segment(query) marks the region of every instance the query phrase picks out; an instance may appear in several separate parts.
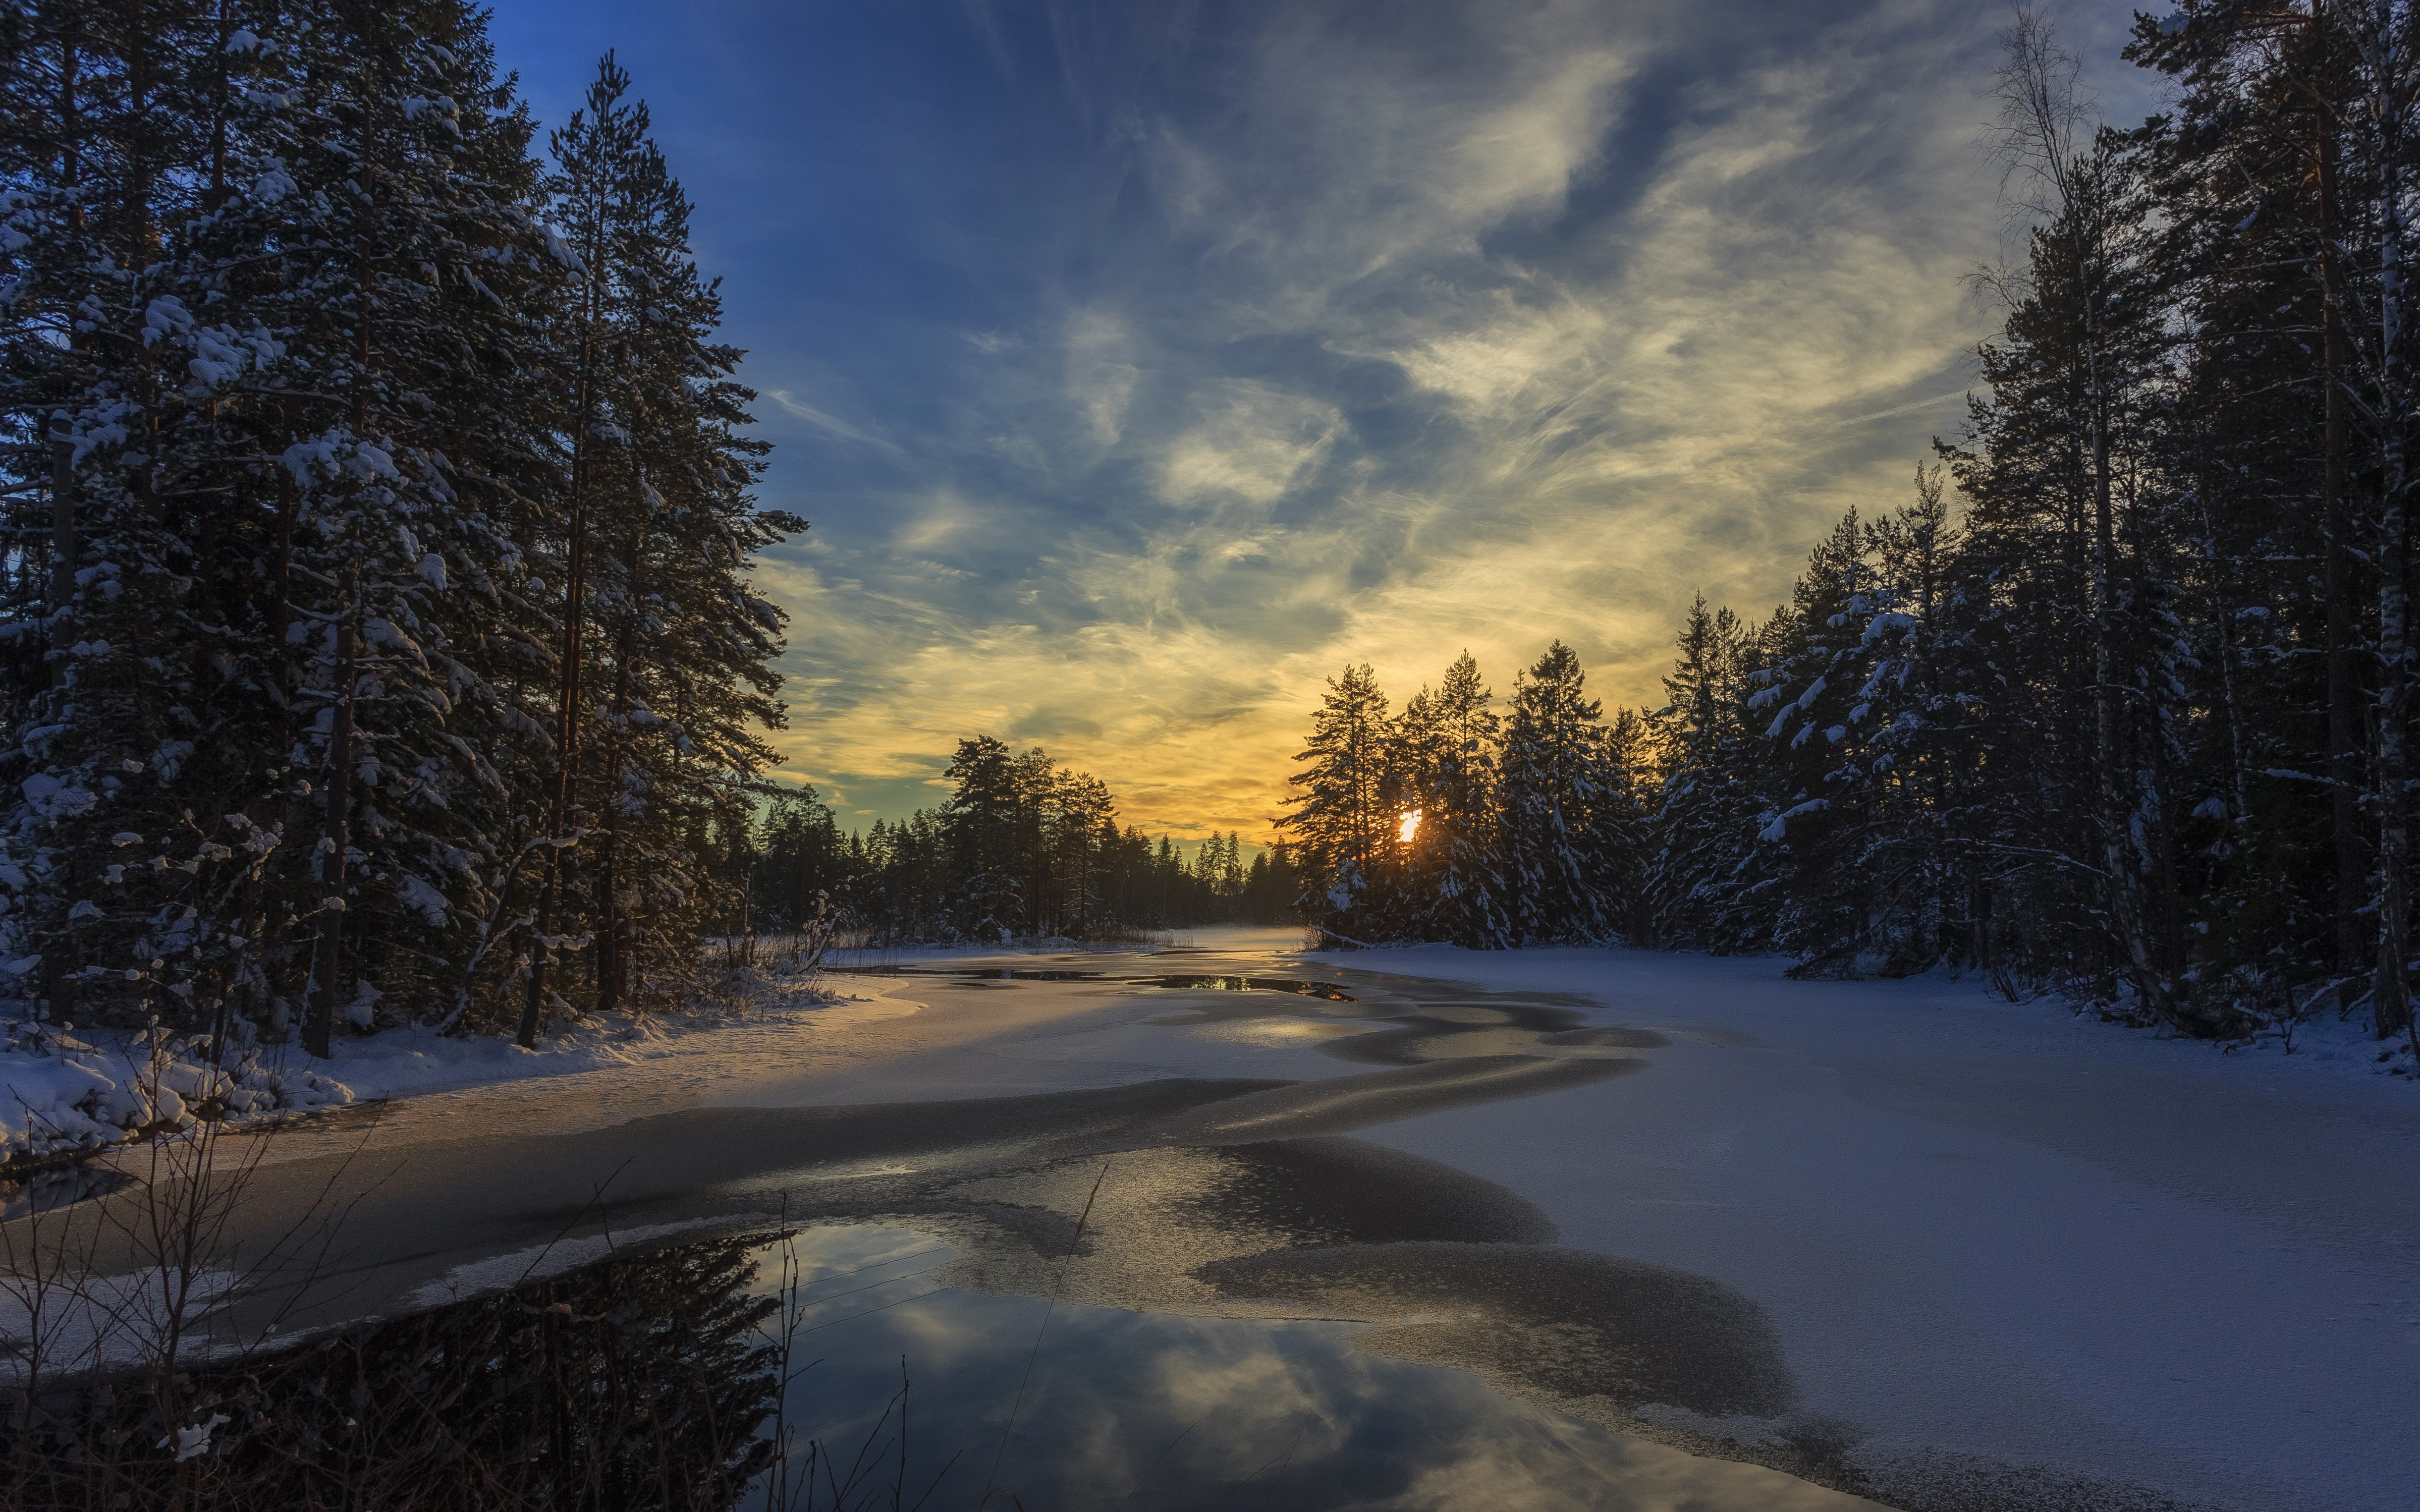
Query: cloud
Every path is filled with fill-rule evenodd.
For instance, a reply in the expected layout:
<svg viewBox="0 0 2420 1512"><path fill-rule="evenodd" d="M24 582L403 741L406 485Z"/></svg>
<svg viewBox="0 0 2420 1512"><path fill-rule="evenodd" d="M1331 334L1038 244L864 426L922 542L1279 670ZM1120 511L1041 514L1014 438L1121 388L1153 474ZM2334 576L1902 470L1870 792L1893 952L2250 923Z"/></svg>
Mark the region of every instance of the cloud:
<svg viewBox="0 0 2420 1512"><path fill-rule="evenodd" d="M1283 496L1325 455L1343 426L1335 407L1254 380L1236 379L1224 381L1201 398L1201 419L1168 444L1162 467L1161 497L1171 503L1183 504L1226 496L1263 506Z"/></svg>
<svg viewBox="0 0 2420 1512"><path fill-rule="evenodd" d="M1133 346L1125 321L1104 311L1078 311L1071 321L1066 341L1066 393L1070 406L1080 417L1092 441L1105 449L1120 441L1125 415L1142 373L1127 357Z"/></svg>
<svg viewBox="0 0 2420 1512"><path fill-rule="evenodd" d="M1898 406L1834 423L1837 426L1844 427L1916 412L1955 401L1965 400L1974 391L1970 388L1962 388Z"/></svg>
<svg viewBox="0 0 2420 1512"><path fill-rule="evenodd" d="M785 390L768 390L764 394L785 412L835 436L896 454L901 450L896 444L873 435L821 409L794 399Z"/></svg>
<svg viewBox="0 0 2420 1512"><path fill-rule="evenodd" d="M1607 702L1657 703L1677 622L1696 591L1753 616L1783 596L1807 548L1843 510L1894 507L1935 430L1951 430L1987 316L1966 299L1961 274L1999 246L1991 187L1967 147L1986 107L1993 17L1946 0L1850 0L1825 5L1407 0L1382 9L1333 1L1221 8L1215 23L1139 3L1081 23L1057 12L1046 49L986 10L984 74L1026 81L970 114L951 156L918 147L911 210L939 259L854 354L817 348L818 391L850 373L850 413L880 414L883 438L776 390L783 411L884 454L883 468L855 468L840 447L777 455L769 502L809 506L816 546L782 548L768 582L794 618L786 768L885 811L925 801L956 738L982 731L1049 749L1109 779L1131 821L1186 835L1233 828L1262 839L1326 677L1368 659L1398 702L1467 647L1501 691L1556 637L1578 649Z"/></svg>

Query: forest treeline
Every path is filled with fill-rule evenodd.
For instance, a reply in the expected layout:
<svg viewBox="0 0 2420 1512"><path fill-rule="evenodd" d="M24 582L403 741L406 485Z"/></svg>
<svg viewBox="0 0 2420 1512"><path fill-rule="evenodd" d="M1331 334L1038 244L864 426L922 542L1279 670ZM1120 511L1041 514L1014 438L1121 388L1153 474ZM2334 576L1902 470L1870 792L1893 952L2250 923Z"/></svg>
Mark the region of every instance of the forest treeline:
<svg viewBox="0 0 2420 1512"><path fill-rule="evenodd" d="M751 556L804 523L752 503L766 446L749 438L738 351L717 339L721 298L690 254L690 206L610 54L582 106L545 140L489 47L485 11L461 0L18 0L0 10L0 685L5 991L48 1019L301 1035L322 1054L333 1026L417 1019L535 1034L550 1014L679 987L708 929L738 913L776 699L783 615L750 588Z"/></svg>
<svg viewBox="0 0 2420 1512"><path fill-rule="evenodd" d="M1118 822L1114 797L1101 779L1063 766L1038 748L1016 753L994 737L962 739L944 775L954 790L944 805L844 836L830 809L808 787L781 789L773 795L757 841L752 899L758 928L819 930L881 946L940 942L993 943L1032 938L1118 939L1163 929L1206 924L1293 922L1299 886L1283 842L1245 859L1239 833L1212 834L1186 856L1166 834L1155 839Z"/></svg>
<svg viewBox="0 0 2420 1512"><path fill-rule="evenodd" d="M1919 470L1911 494L1852 513L1814 549L1788 601L1756 621L1699 603L1683 628L1662 706L1605 717L1559 644L1519 677L1500 716L1468 658L1393 716L1364 667L1335 678L1316 719L1287 819L1316 922L1338 936L1498 945L1618 938L1672 949L1790 951L1811 972L1901 974L1944 965L2067 989L2200 1037L2333 1007L2366 1013L2380 1036L2410 1036L2412 638L2409 586L2415 373L2408 285L2420 87L2420 8L2377 0L2296 7L2188 0L2164 19L2138 18L2125 56L2173 85L2175 108L2131 131L2101 128L2076 88L2077 63L2024 11L2009 36L1994 147L2031 229L2019 262L1981 280L2007 307L2003 332L1982 346L1966 433Z"/></svg>

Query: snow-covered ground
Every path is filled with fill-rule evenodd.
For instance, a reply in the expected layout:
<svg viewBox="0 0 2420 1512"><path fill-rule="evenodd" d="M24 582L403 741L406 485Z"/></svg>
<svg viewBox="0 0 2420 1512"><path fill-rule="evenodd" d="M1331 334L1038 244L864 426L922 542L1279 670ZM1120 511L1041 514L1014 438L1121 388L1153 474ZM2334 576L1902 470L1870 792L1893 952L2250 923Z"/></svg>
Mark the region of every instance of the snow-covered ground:
<svg viewBox="0 0 2420 1512"><path fill-rule="evenodd" d="M508 1083L549 1081L607 1069L729 1053L735 1040L760 1040L768 1027L796 1026L806 1016L868 997L824 978L754 978L736 986L725 1001L681 1013L610 1014L558 1024L531 1049L495 1035L452 1036L422 1025L336 1036L329 1058L311 1057L297 1045L248 1046L215 1063L206 1038L143 1036L56 1027L0 1017L0 1162L104 1148L149 1132L191 1126L195 1104L214 1100L236 1123L271 1120L318 1109Z"/></svg>
<svg viewBox="0 0 2420 1512"><path fill-rule="evenodd" d="M2410 1505L2404 1443L2420 1368L2420 1084L2381 1072L2373 1049L2348 1029L2225 1053L2078 1016L2055 1000L2009 1005L1971 981L1792 982L1779 962L1581 949L1484 953L1435 949L1300 954L1293 931L1198 931L1154 958L1099 961L1109 979L1161 970L1338 974L1369 995L1388 976L1462 982L1497 992L1570 995L1594 1024L1662 1030L1643 1072L1519 1098L1422 1112L1354 1134L1507 1187L1551 1217L1564 1244L1705 1275L1754 1299L1771 1316L1805 1412L1854 1424L1870 1462L1921 1450L2102 1476L2253 1512L2382 1512ZM432 1183L473 1144L618 1123L671 1107L791 1107L983 1098L1186 1077L1337 1078L1368 1070L1319 1051L1341 1029L1316 998L1284 998L1277 1019L1177 1023L1166 998L1110 980L1005 982L844 976L837 1001L799 995L715 1026L583 1029L540 1052L402 1033L349 1041L334 1072L363 1098L401 1098L377 1134L389 1149L425 1150ZM279 1134L298 1160L323 1147L312 1134ZM551 1213L564 1195L532 1189L518 1199ZM532 1242L517 1228L494 1254Z"/></svg>
<svg viewBox="0 0 2420 1512"><path fill-rule="evenodd" d="M101 1149L149 1134L190 1129L199 1108L210 1107L232 1121L258 1121L352 1102L352 1090L332 1075L327 1062L287 1064L284 1056L256 1052L214 1059L205 1038L99 1032L0 1016L0 1164Z"/></svg>
<svg viewBox="0 0 2420 1512"><path fill-rule="evenodd" d="M1650 1073L1537 1098L1456 1109L1373 1129L1359 1135L1484 1176L1532 1200L1558 1222L1565 1243L1684 1269L1739 1288L1770 1310L1810 1412L1838 1414L1872 1434L1866 1454L1919 1444L2096 1473L2251 1508L2397 1509L2412 1505L2404 1438L2420 1378L2420 1086L2369 1072L2375 1052L2223 1054L2076 1017L2054 1001L2009 1005L1967 981L1792 982L1778 963L1592 949L1483 953L1425 949L1342 952L1318 958L1343 968L1454 979L1502 990L1572 993L1604 1005L1597 1021L1674 1031Z"/></svg>

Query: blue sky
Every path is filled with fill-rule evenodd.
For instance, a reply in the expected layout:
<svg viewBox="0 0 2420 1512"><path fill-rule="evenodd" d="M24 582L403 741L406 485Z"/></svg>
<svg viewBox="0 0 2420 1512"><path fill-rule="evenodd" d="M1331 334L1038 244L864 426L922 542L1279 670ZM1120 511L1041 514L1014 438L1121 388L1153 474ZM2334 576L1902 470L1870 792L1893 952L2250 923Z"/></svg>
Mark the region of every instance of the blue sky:
<svg viewBox="0 0 2420 1512"><path fill-rule="evenodd" d="M764 498L815 525L765 563L764 582L793 616L783 771L817 784L852 826L938 800L937 774L960 734L1037 743L1109 780L1129 821L1187 836L1231 827L1262 841L1324 677L1366 659L1399 702L1468 647L1499 691L1556 636L1575 646L1608 704L1655 702L1676 622L1696 590L1754 616L1782 597L1809 544L1847 507L1895 508L1932 434L1957 434L1973 345L1993 324L1962 279L2008 239L1974 136L1986 117L1998 8L1926 0L1550 3L870 0L782 4L501 0L494 38L541 117L559 122L614 46L694 200L700 260L720 275L774 459ZM2126 7L2055 7L2112 117L2135 119L2157 102L2115 59Z"/></svg>

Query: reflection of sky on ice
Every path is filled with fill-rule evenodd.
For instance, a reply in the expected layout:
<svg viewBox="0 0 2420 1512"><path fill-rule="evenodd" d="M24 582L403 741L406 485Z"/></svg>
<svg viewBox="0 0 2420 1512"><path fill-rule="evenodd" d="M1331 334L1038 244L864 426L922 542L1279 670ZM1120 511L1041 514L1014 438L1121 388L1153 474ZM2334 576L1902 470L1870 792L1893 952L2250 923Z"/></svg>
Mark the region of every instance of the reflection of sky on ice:
<svg viewBox="0 0 2420 1512"><path fill-rule="evenodd" d="M1360 1325L1167 1316L1060 1303L1054 1308L999 1471L993 1506L1022 1506L1637 1508L1764 1504L1695 1500L1704 1487L1675 1485L1741 1469L1667 1454L1502 1397L1466 1374L1366 1355L1349 1346ZM856 1225L801 1233L796 1365L815 1362L790 1389L789 1418L801 1438L819 1438L845 1464L861 1451L896 1456L895 1421L876 1427L906 1368L912 1381L907 1484L910 1502L957 1455L928 1506L970 1507L981 1494L1044 1314L1043 1301L937 1288L930 1273L953 1254L926 1235ZM779 1287L779 1246L768 1251L760 1285ZM895 1459L876 1478L888 1491Z"/></svg>

